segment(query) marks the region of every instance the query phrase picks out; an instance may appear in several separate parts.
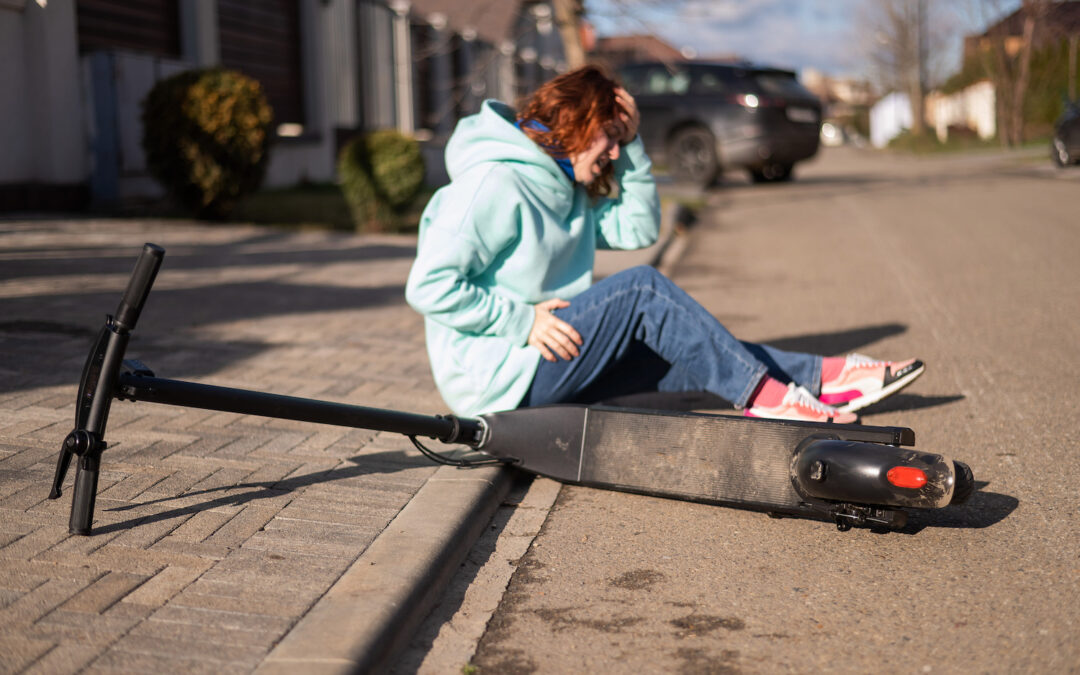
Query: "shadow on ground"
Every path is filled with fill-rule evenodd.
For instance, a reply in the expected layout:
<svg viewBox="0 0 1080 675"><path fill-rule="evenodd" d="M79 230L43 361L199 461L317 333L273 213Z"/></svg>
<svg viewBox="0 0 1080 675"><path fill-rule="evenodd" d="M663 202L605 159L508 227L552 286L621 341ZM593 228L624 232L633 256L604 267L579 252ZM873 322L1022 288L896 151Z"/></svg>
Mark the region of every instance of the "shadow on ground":
<svg viewBox="0 0 1080 675"><path fill-rule="evenodd" d="M926 528L963 528L978 529L990 527L1004 520L1019 506L1019 500L1013 496L984 490L988 483L976 480L976 490L965 504L947 506L943 509L909 511L909 520L902 532L906 534L915 534Z"/></svg>
<svg viewBox="0 0 1080 675"><path fill-rule="evenodd" d="M332 235L298 250L288 250L292 233L266 232L223 244L178 245L167 251L157 290L152 291L126 354L174 376L193 377L215 372L235 361L255 356L267 347L257 340L210 341L197 330L210 325L285 315L327 313L404 304L404 287L401 283L370 287L297 283L274 279L212 283L213 275L229 269L297 264L313 270L325 265L413 257L416 246L408 239L400 244L355 245L354 240ZM0 393L38 387L75 384L92 343L108 314L116 311L123 287L120 282L115 291L27 293L2 299L3 315L0 320ZM133 267L142 241L134 241L129 252L115 245L65 248L28 247L3 249L0 280L19 278L35 279L66 275L127 275ZM211 283L190 288L163 288L160 280L173 271L206 270ZM318 331L314 322L303 329Z"/></svg>
<svg viewBox="0 0 1080 675"><path fill-rule="evenodd" d="M830 356L847 354L888 338L905 333L909 327L899 323L883 324L830 332L782 337L763 340L762 344L786 351L802 352Z"/></svg>
<svg viewBox="0 0 1080 675"><path fill-rule="evenodd" d="M102 509L102 513L115 513L157 505L165 505L174 500L226 492L221 496L198 503L161 511L121 521L104 524L94 528L93 534L100 535L121 531L156 522L189 516L204 511L227 506L242 506L259 500L278 497L315 484L323 484L377 474L389 474L431 465L425 458L408 455L402 451L386 451L353 457L346 466L292 477L277 481L242 483L211 489L191 491L168 497Z"/></svg>
<svg viewBox="0 0 1080 675"><path fill-rule="evenodd" d="M292 231L254 232L250 237L219 243L166 245L165 269L183 271L286 265L292 264L319 265L377 259L412 258L415 254L415 242L405 237L400 244L383 242L358 244L350 235L329 233L322 243L309 243L303 248L289 247L296 236ZM144 242L155 238L134 231L128 246L114 243L96 246L81 245L68 247L4 247L0 272L0 280L19 278L95 274L129 274ZM5 230L0 221L0 234Z"/></svg>

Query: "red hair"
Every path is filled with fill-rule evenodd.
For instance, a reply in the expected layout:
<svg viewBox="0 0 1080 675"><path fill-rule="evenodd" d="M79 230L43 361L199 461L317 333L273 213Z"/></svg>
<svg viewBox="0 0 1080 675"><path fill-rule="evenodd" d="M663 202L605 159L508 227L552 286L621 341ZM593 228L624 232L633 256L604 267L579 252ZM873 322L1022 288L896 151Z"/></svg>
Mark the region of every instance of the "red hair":
<svg viewBox="0 0 1080 675"><path fill-rule="evenodd" d="M587 65L556 77L541 86L520 104L517 118L524 132L551 156L560 159L585 152L600 131L616 139L620 134L619 129L621 108L616 100L617 83L595 65ZM592 197L606 196L612 192L613 166L609 163L587 190ZM527 125L529 121L539 122L550 130L542 131Z"/></svg>

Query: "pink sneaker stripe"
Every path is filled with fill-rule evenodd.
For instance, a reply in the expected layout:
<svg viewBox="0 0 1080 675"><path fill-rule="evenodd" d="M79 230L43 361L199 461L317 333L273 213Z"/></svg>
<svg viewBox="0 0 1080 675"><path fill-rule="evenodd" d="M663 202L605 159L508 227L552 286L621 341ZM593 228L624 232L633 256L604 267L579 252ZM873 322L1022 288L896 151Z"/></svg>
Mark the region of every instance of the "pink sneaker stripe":
<svg viewBox="0 0 1080 675"><path fill-rule="evenodd" d="M828 384L839 378L842 373L847 360L845 357L823 357L821 378L823 383Z"/></svg>
<svg viewBox="0 0 1080 675"><path fill-rule="evenodd" d="M841 403L845 403L861 396L862 392L858 390L848 390L850 391L835 393L823 393L819 398L820 401L828 405L836 405Z"/></svg>

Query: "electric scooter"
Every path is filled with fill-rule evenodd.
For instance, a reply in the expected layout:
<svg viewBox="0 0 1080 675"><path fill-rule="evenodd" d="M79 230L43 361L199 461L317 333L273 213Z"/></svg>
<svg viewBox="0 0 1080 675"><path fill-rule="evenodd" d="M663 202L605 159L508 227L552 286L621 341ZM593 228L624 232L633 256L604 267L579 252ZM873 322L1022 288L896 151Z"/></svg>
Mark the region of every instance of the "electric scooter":
<svg viewBox="0 0 1080 675"><path fill-rule="evenodd" d="M63 441L49 498L58 499L71 461L77 461L68 531L75 535L91 534L107 422L113 400L147 402L399 433L407 436L424 455L436 461L463 466L500 463L568 483L762 511L771 515L833 520L841 532L859 526L889 530L905 527L908 509L935 509L964 502L975 489L973 474L967 464L914 449L914 432L909 428L772 420L717 414L666 412L596 405L549 405L468 417L449 415L424 415L159 378L140 361L124 360L127 345L163 260L165 249L146 243L114 316L107 316L84 365L78 390L74 428ZM467 446L486 455L483 460L452 458L426 447L420 437Z"/></svg>

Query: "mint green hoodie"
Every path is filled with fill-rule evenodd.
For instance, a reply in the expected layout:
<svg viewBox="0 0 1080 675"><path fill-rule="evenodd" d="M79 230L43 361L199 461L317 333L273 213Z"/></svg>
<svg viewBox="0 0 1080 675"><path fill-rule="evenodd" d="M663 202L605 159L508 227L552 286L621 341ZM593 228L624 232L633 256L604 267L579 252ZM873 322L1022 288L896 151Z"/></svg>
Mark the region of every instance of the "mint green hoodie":
<svg viewBox="0 0 1080 675"><path fill-rule="evenodd" d="M596 248L635 249L655 243L659 227L659 202L649 160L638 137L622 148L613 170L620 185L617 198L591 199L581 184L573 183L551 157L514 125L515 112L504 104L489 99L478 114L460 120L448 143L445 156L451 183L436 192L421 217L417 255L406 286L406 301L425 317L427 347L436 385L454 412L469 416L516 408L528 390L541 358L539 351L526 343L534 320L534 304L553 298L571 299L590 287Z"/></svg>

